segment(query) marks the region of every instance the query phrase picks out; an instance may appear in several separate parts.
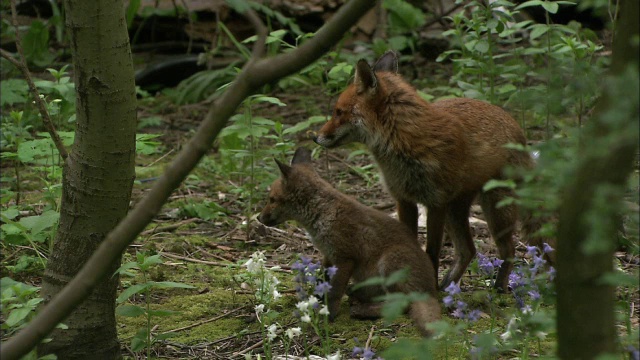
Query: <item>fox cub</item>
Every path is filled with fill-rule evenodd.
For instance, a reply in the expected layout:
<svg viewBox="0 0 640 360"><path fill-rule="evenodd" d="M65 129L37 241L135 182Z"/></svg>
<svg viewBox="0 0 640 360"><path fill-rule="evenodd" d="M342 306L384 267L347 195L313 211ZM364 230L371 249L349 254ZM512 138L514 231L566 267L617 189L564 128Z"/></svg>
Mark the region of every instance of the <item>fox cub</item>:
<svg viewBox="0 0 640 360"><path fill-rule="evenodd" d="M384 213L364 205L335 189L318 175L311 164L310 150L303 148L297 148L290 167L276 160L282 175L271 185L268 202L257 219L265 225L274 226L288 220L295 220L307 230L313 244L323 253L326 266L333 265L337 266L337 273L333 276L328 297L329 319L333 320L337 314L341 299L347 290L349 279L360 282L375 276L387 276L394 272L409 267L408 280L391 286L390 292L423 292L429 295L428 300L412 302L409 309L409 315L423 335L428 336L429 332L424 324L440 319L440 307L437 298L433 264L406 226ZM379 317L379 304L372 304L373 298L384 293L382 287L368 286L356 290L348 295L360 304L351 303L351 313L353 317Z"/></svg>
<svg viewBox="0 0 640 360"><path fill-rule="evenodd" d="M506 290L515 250L512 235L517 218L517 209L512 205L496 208L498 202L513 194L511 190L502 188L481 192L483 186L489 179L501 179L506 166L529 167L534 164L528 153L503 147L506 143L525 144L526 140L523 131L515 120L501 108L482 101L462 98L447 99L428 104L398 73L398 59L394 52L386 52L372 68L363 59L357 63L354 82L339 96L331 118L321 129L314 140L319 145L330 148L353 142L365 143L373 155L382 173L387 190L396 199L399 218L417 238L418 216L417 203L427 206L427 252L435 267L436 280L444 226L454 243L455 257L452 267L443 278L441 288L453 281L458 282L476 252L469 227L468 217L471 203L478 194L491 233L497 245L500 258L505 260L496 278L496 288ZM523 222L523 228L531 224Z"/></svg>

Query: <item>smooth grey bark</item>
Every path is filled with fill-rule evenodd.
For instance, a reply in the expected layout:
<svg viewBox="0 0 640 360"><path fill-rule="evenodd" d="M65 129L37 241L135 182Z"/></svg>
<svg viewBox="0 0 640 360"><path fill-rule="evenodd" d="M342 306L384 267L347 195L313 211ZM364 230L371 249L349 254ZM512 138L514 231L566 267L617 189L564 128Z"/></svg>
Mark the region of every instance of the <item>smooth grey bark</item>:
<svg viewBox="0 0 640 360"><path fill-rule="evenodd" d="M66 0L64 4L66 13L66 25L71 35L77 103L75 142L64 167L60 222L53 249L43 278L42 295L47 301L60 292L78 272L108 234L127 214L134 177L136 114L136 102L134 73L122 0ZM98 283L89 296L63 321L68 330L57 330L52 333L53 340L39 347L39 354L54 353L61 359L114 359L120 357L120 347L117 337L115 315L115 301L119 280L117 276L111 276ZM120 257L115 257L108 266L110 275L120 266Z"/></svg>
<svg viewBox="0 0 640 360"><path fill-rule="evenodd" d="M601 282L602 276L613 269L613 254L616 248L618 214L599 212L600 216L609 218L602 223L615 224L605 229L606 235L599 239L604 245L601 251L588 253L583 250L589 235L590 225L586 217L596 206L594 198L600 188L623 188L632 169L639 141L638 94L633 92L632 82L638 80L620 78L630 66L638 68L638 0L621 0L620 5L620 18L614 44L610 81L617 79L615 91L619 95L614 95L606 87L594 111L594 116L585 128L581 143L585 147L577 160L578 164L572 179L565 186L559 211L557 262L557 309L558 355L563 359L593 359L603 354L616 352L616 338L614 309L615 301L615 287ZM598 139L615 136L617 140L608 147L600 147L593 144L603 144ZM620 202L621 198L613 193L609 201ZM610 112L623 109L612 116Z"/></svg>
<svg viewBox="0 0 640 360"><path fill-rule="evenodd" d="M270 58L263 58L266 29L253 12L246 15L256 28L259 36L251 59L221 97L212 104L210 110L193 137L183 148L143 199L136 206L106 237L96 251L78 273L40 312L25 328L0 346L0 359L7 360L19 359L40 341L80 303L91 294L92 289L102 280L111 275L112 264L160 210L164 203L209 149L213 141L245 98L267 84L275 81L282 77L296 73L316 60L338 42L342 37L376 2L369 0L351 0L340 8L336 14L313 37L291 52Z"/></svg>

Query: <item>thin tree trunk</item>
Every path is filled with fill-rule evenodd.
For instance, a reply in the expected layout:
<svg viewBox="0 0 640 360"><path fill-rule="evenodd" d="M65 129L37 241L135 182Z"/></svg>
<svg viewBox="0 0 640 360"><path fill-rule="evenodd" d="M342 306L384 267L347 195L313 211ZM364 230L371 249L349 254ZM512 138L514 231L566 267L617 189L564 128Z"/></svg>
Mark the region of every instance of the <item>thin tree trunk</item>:
<svg viewBox="0 0 640 360"><path fill-rule="evenodd" d="M122 0L65 0L66 25L71 35L77 102L77 128L73 148L65 164L63 176L63 190L59 228L43 281L42 294L46 301L59 292L80 269L106 236L127 213L134 176L136 113L134 75ZM115 316L115 301L119 278L109 277L95 288L90 296L63 321L70 329L53 331L51 342L41 345L39 354L54 352L60 359L113 359L121 357L117 338ZM112 266L111 274L120 266L119 258Z"/></svg>
<svg viewBox="0 0 640 360"><path fill-rule="evenodd" d="M563 359L592 359L604 353L614 353L616 349L616 340L614 308L615 302L615 289L612 285L602 284L600 280L604 274L613 270L613 253L616 248L616 221L619 214L602 212L598 215L606 218L603 224L613 224L605 228L606 236L598 239L604 246L598 251L586 252L584 246L588 240L591 225L586 216L595 208L594 195L603 189L623 188L632 169L632 165L638 145L638 112L637 87L631 84L638 79L619 79L629 66L638 67L638 45L633 39L638 37L638 0L622 0L620 12L621 16L614 44L611 72L613 78L618 78L617 92L622 91L626 95L611 95L606 88L590 122L585 128L581 143L585 145L572 179L566 185L559 213L557 268L557 306L558 354ZM615 136L617 141L608 143L609 147L595 145L603 143L596 140L607 137L611 139ZM612 193L610 202L620 202L620 196ZM612 115L613 108L619 111Z"/></svg>

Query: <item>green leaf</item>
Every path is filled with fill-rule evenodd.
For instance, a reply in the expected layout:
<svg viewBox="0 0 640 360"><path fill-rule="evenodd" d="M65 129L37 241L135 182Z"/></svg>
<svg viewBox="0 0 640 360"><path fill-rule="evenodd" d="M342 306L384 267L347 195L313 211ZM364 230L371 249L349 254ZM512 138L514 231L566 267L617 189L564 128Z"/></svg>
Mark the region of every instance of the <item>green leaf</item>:
<svg viewBox="0 0 640 360"><path fill-rule="evenodd" d="M126 19L127 27L130 29L134 18L140 7L141 1L142 0L130 0L128 6L127 6L125 15Z"/></svg>
<svg viewBox="0 0 640 360"><path fill-rule="evenodd" d="M167 281L163 281L161 282L152 282L148 283L153 287L158 288L180 288L191 289L195 288L194 286L182 283Z"/></svg>
<svg viewBox="0 0 640 360"><path fill-rule="evenodd" d="M119 295L117 299L116 298L117 303L120 303L126 300L133 295L142 292L146 290L150 285L149 283L144 283L146 284L137 284L133 285L126 289Z"/></svg>
<svg viewBox="0 0 640 360"><path fill-rule="evenodd" d="M597 283L600 285L625 286L632 288L639 288L639 278L637 274L634 276L618 270L605 273L600 278Z"/></svg>
<svg viewBox="0 0 640 360"><path fill-rule="evenodd" d="M406 298L398 298L385 302L381 311L382 316L385 320L390 322L393 321L404 313L406 308L410 304L409 299L405 297Z"/></svg>
<svg viewBox="0 0 640 360"><path fill-rule="evenodd" d="M312 125L318 123L327 121L327 117L325 116L313 116L308 119L309 120L302 121L296 124L295 125L285 129L282 133L284 134L282 135L290 134L294 134L307 129Z"/></svg>
<svg viewBox="0 0 640 360"><path fill-rule="evenodd" d="M116 314L121 316L130 317L136 317L141 316L145 314L145 310L141 307L136 305L121 305L116 308Z"/></svg>
<svg viewBox="0 0 640 360"><path fill-rule="evenodd" d="M489 42L483 39L477 42L474 47L475 50L483 54L488 52L489 48Z"/></svg>
<svg viewBox="0 0 640 360"><path fill-rule="evenodd" d="M5 322L5 324L9 327L14 327L27 318L27 316L34 310L31 308L27 307L23 307L11 311Z"/></svg>
<svg viewBox="0 0 640 360"><path fill-rule="evenodd" d="M226 4L237 12L242 14L243 13L244 13L250 9L250 4L245 0L225 0Z"/></svg>
<svg viewBox="0 0 640 360"><path fill-rule="evenodd" d="M388 287L392 285L406 281L407 278L409 273L409 268L407 267L402 269L401 269L394 272L388 276L386 278L384 285Z"/></svg>
<svg viewBox="0 0 640 360"><path fill-rule="evenodd" d="M145 258L143 262L140 266L142 270L143 270L147 269L153 265L164 263L163 262L162 258L161 260L161 255L157 254L157 255L150 256Z"/></svg>
<svg viewBox="0 0 640 360"><path fill-rule="evenodd" d="M282 102L282 101L275 97L263 96L258 96L254 98L253 97L252 101L257 102L265 102L273 104L280 106L286 106L286 104Z"/></svg>
<svg viewBox="0 0 640 360"><path fill-rule="evenodd" d="M544 1L541 5L546 11L552 14L556 14L559 8L559 7L558 3L549 1Z"/></svg>
<svg viewBox="0 0 640 360"><path fill-rule="evenodd" d="M8 79L0 81L0 92L2 95L0 98L0 106L11 105L19 103L25 103L27 100L27 92L28 86L25 80L19 79ZM4 125L4 119L3 122Z"/></svg>
<svg viewBox="0 0 640 360"><path fill-rule="evenodd" d="M147 345L147 339L146 335L144 336L140 336L136 335L133 339L132 337L131 346L131 350L135 352L143 350Z"/></svg>
<svg viewBox="0 0 640 360"><path fill-rule="evenodd" d="M48 210L41 214L42 215L25 217L20 219L19 223L25 227L30 230L31 234L35 235L40 233L45 230L57 224L60 214L53 210Z"/></svg>
<svg viewBox="0 0 640 360"><path fill-rule="evenodd" d="M530 39L533 40L545 34L549 29L549 27L545 25L535 25L533 28L533 29L530 34Z"/></svg>
<svg viewBox="0 0 640 360"><path fill-rule="evenodd" d="M123 264L121 267L114 272L114 275L119 273L123 273L127 270L135 268L135 269L139 269L139 264L136 262L130 262Z"/></svg>
<svg viewBox="0 0 640 360"><path fill-rule="evenodd" d="M6 219L12 220L16 218L19 214L19 210L14 206L13 207L7 208L8 209L2 211L2 216L8 218Z"/></svg>
<svg viewBox="0 0 640 360"><path fill-rule="evenodd" d="M505 180L491 179L483 186L483 191L486 192L496 188L504 188L515 189L516 185L514 181L510 179L509 180Z"/></svg>

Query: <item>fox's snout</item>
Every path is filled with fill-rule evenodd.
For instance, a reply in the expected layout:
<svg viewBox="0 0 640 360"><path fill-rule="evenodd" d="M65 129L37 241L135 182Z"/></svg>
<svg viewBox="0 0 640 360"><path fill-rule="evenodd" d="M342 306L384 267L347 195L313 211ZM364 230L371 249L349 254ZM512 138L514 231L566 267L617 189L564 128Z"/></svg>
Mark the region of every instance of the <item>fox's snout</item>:
<svg viewBox="0 0 640 360"><path fill-rule="evenodd" d="M314 136L313 141L317 144L324 147L332 147L332 146L335 142L335 136L331 135L327 135L321 134L315 137Z"/></svg>
<svg viewBox="0 0 640 360"><path fill-rule="evenodd" d="M264 213L264 212L258 216L258 220L263 224L266 226L273 226L277 225L277 222L275 218L268 213Z"/></svg>

